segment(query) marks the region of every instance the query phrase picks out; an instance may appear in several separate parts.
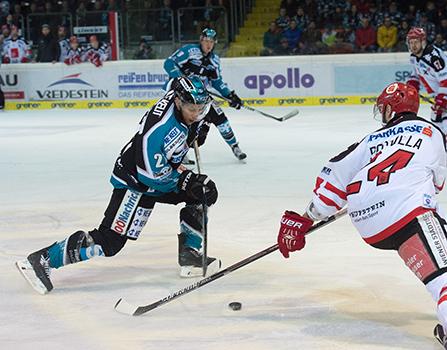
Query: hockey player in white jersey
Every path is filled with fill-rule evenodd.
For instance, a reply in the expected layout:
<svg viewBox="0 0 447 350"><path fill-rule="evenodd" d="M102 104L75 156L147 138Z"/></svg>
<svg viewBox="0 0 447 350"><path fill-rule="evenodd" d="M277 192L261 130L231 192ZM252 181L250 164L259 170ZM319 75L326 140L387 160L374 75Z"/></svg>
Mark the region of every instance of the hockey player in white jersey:
<svg viewBox="0 0 447 350"><path fill-rule="evenodd" d="M367 135L359 142L349 146L347 150L332 158L323 168L316 180L313 197L302 216L290 210L286 211L281 219L278 241L280 252L287 258L290 252L304 248L305 244L305 234L315 221L324 220L346 206L352 222L365 242L378 249L396 250L403 261L415 274L427 288L437 304L437 312L440 324L435 327L435 335L447 350L447 340L444 333L447 328L447 245L445 221L435 195L443 188L446 175L447 160L444 135L434 124L418 116L419 102L418 91L412 86L398 82L388 85L378 98L375 107L375 114L380 117L384 127Z"/></svg>
<svg viewBox="0 0 447 350"><path fill-rule="evenodd" d="M410 62L412 66L412 74L406 83L413 86L419 91L422 84L427 93L434 97L434 103L432 107L431 120L447 135L447 69L446 65L447 61L447 57L441 49L432 44L428 45L426 39L426 34L423 28L414 27L410 29L407 35L407 45L411 54L410 58Z"/></svg>
<svg viewBox="0 0 447 350"><path fill-rule="evenodd" d="M88 232L78 231L47 247L30 254L27 258L16 263L20 271L35 290L42 294L50 292L54 288L49 275L51 270L99 256L111 257L117 254L129 240L137 240L148 220L156 203L178 204L186 203L180 211L180 232L178 236L178 261L181 277L202 276L202 266L204 258L202 253L204 206L211 206L217 201L218 193L215 183L205 174L196 174L180 165L189 148L187 140L191 132L198 133L197 129L192 130L192 124L202 121L210 107L211 99L200 79L180 77L173 80L167 93L143 116L137 131L123 148L115 163L110 182L114 187L111 198L100 225ZM207 256L206 262L209 274L215 273L220 267L220 260Z"/></svg>
<svg viewBox="0 0 447 350"><path fill-rule="evenodd" d="M12 24L10 36L4 41L2 51L2 63L24 63L29 62L30 53L30 49L27 43L19 34L17 26L13 25Z"/></svg>

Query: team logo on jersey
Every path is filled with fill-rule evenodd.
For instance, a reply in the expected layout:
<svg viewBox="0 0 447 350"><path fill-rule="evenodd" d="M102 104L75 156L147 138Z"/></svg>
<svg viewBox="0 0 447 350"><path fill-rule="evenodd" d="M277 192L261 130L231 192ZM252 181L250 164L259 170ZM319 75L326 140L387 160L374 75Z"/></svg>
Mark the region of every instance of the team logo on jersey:
<svg viewBox="0 0 447 350"><path fill-rule="evenodd" d="M422 130L422 134L429 136L427 137L432 137L433 132L431 128L432 127L426 127Z"/></svg>
<svg viewBox="0 0 447 350"><path fill-rule="evenodd" d="M396 83L394 83L390 85L386 88L386 93L391 94L392 94L397 90L398 86L398 84Z"/></svg>

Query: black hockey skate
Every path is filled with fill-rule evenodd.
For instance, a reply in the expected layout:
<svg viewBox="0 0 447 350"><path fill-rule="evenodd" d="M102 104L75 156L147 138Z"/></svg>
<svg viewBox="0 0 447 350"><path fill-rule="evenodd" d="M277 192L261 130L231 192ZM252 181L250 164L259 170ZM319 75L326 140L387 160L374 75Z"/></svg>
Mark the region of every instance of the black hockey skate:
<svg viewBox="0 0 447 350"><path fill-rule="evenodd" d="M443 326L439 324L437 324L434 329L434 335L435 337L440 343L443 347L445 349L447 349L447 340L445 332Z"/></svg>
<svg viewBox="0 0 447 350"><path fill-rule="evenodd" d="M48 251L49 247L45 248L30 254L26 259L16 262L17 267L24 277L37 292L41 294L45 294L49 292L54 288L50 279L50 272L49 255Z"/></svg>
<svg viewBox="0 0 447 350"><path fill-rule="evenodd" d="M190 247L180 247L178 262L180 266L180 276L185 278L202 276L203 272L203 255L196 250ZM218 272L221 266L221 260L213 257L207 257L207 276Z"/></svg>
<svg viewBox="0 0 447 350"><path fill-rule="evenodd" d="M240 160L244 160L247 156L244 152L242 152L238 144L238 143L235 144L231 146L234 155Z"/></svg>

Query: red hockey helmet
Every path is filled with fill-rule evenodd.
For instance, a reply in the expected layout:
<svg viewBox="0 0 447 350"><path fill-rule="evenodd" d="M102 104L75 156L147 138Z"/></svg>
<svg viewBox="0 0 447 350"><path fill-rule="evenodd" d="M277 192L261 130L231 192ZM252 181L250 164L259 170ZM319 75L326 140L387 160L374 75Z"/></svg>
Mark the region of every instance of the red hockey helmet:
<svg viewBox="0 0 447 350"><path fill-rule="evenodd" d="M411 39L415 39L426 40L426 34L424 29L420 27L412 27L407 34L406 38L407 42Z"/></svg>
<svg viewBox="0 0 447 350"><path fill-rule="evenodd" d="M381 120L384 125L390 121L394 116L406 112L417 113L419 109L419 98L418 91L413 86L398 82L396 82L387 86L378 97L374 109L374 116L380 116ZM391 107L390 111L391 111L390 115L387 120L385 119L386 115L387 106Z"/></svg>

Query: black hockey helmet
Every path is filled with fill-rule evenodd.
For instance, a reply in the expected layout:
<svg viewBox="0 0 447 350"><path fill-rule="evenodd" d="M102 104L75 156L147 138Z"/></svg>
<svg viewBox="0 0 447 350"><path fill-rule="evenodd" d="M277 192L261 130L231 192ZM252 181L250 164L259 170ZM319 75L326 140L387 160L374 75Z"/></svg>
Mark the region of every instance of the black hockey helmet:
<svg viewBox="0 0 447 350"><path fill-rule="evenodd" d="M200 78L194 76L189 78L183 77L176 78L173 83L173 87L175 94L181 101L185 103L196 104L205 104L210 103L211 99L209 94Z"/></svg>

